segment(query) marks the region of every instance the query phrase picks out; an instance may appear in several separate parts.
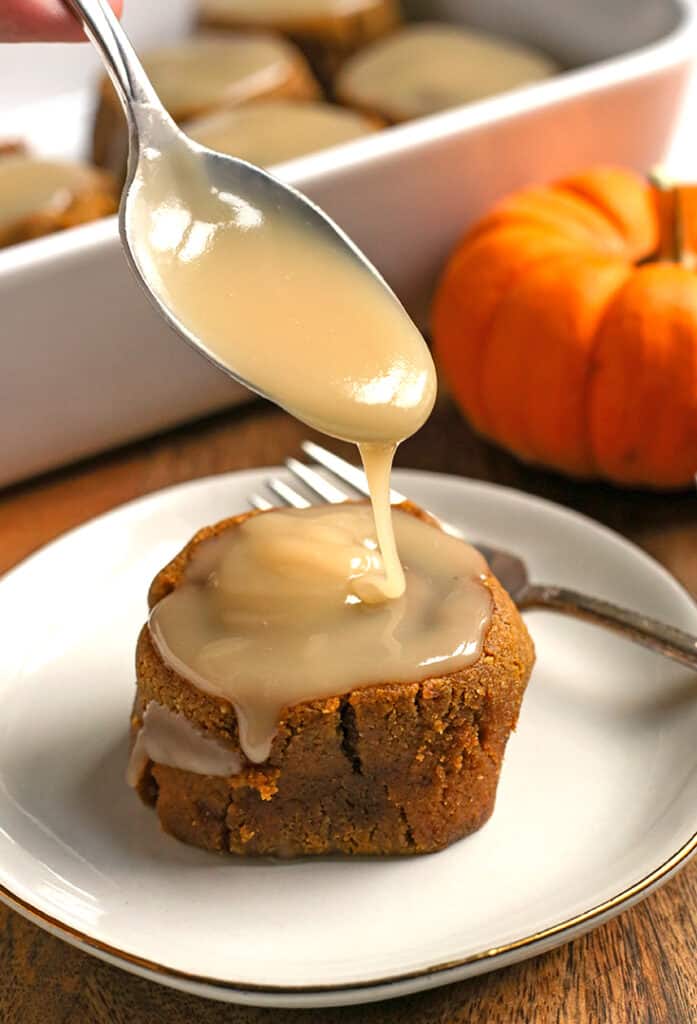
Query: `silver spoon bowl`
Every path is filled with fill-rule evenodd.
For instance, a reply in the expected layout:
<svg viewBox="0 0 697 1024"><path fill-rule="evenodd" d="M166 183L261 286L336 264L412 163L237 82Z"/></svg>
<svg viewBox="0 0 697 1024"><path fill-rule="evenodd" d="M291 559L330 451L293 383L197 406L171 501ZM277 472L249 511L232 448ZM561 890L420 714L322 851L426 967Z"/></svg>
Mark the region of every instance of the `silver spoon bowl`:
<svg viewBox="0 0 697 1024"><path fill-rule="evenodd" d="M105 0L62 0L81 22L85 32L99 52L122 104L128 124L129 152L127 175L119 210L119 226L122 243L129 262L137 278L157 310L187 342L230 376L265 397L279 403L279 396L266 393L256 382L247 379L228 362L223 363L178 317L159 291L144 251L142 232L142 216L138 216L138 173L152 151L166 152L174 147L186 156L186 170L203 176L212 194L263 210L271 210L299 223L321 244L335 246L378 282L399 306L399 301L379 273L344 232L318 207L296 190L284 184L262 169L239 159L212 151L191 140L175 123L160 101L122 26ZM182 177L182 187L186 186L185 173Z"/></svg>

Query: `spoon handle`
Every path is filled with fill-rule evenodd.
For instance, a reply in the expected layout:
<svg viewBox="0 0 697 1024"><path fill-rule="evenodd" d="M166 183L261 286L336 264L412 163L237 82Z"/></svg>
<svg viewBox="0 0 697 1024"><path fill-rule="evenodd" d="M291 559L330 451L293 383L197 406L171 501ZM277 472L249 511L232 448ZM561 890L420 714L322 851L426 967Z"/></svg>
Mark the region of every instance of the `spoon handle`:
<svg viewBox="0 0 697 1024"><path fill-rule="evenodd" d="M86 34L99 52L118 94L128 119L130 131L137 132L138 127L133 109L137 105L153 106L167 116L147 75L127 36L109 5L103 0L63 0L64 5L73 13L81 24Z"/></svg>
<svg viewBox="0 0 697 1024"><path fill-rule="evenodd" d="M558 611L611 629L639 644L697 671L697 637L645 615L619 607L609 602L558 586L531 585L526 590L519 604L520 608L545 608Z"/></svg>

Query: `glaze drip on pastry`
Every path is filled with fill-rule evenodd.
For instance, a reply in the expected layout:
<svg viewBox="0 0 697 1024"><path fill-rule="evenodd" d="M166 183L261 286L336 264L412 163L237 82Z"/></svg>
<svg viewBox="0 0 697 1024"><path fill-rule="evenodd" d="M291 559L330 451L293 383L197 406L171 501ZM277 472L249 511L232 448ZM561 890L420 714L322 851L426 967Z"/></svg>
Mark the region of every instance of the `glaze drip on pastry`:
<svg viewBox="0 0 697 1024"><path fill-rule="evenodd" d="M214 359L307 424L327 434L359 444L368 471L382 561L382 575L371 577L372 600L393 600L403 592L404 580L392 533L388 480L396 446L422 426L432 409L436 392L436 368L423 338L393 293L328 232L307 224L301 215L274 208L263 180L255 199L250 191L243 197L213 189L189 151L175 145L165 152L148 151L134 187L134 214L139 236L139 261L145 276L185 328L193 334Z"/></svg>
<svg viewBox="0 0 697 1024"><path fill-rule="evenodd" d="M135 741L132 748L127 771L127 781L133 788L137 785L148 762L154 762L197 774L228 777L237 774L241 768L241 759L239 754L214 737L205 734L184 716L155 701L150 701L145 709Z"/></svg>
<svg viewBox="0 0 697 1024"><path fill-rule="evenodd" d="M370 508L364 504L319 507L309 510L276 510L250 517L235 529L201 542L189 562L183 581L154 607L150 620L151 637L165 663L205 693L232 703L237 715L240 745L248 760L261 763L268 757L282 708L343 693L381 681L409 682L462 670L478 658L491 614L491 598L482 580L487 567L477 551L434 526L399 509L393 510L395 532L407 584L401 597L377 603L364 600L384 571Z"/></svg>

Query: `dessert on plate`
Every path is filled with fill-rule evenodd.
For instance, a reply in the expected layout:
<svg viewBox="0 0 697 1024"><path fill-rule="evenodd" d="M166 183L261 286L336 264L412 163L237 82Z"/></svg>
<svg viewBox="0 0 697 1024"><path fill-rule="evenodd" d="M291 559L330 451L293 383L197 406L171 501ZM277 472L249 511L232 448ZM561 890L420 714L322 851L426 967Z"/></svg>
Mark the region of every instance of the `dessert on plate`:
<svg viewBox="0 0 697 1024"><path fill-rule="evenodd" d="M255 188L213 186L199 173L184 176L190 156L175 141L142 164L130 212L148 282L183 327L216 362L316 430L358 445L371 502L248 513L203 530L156 576L149 593L150 617L139 638L130 781L155 806L163 827L187 842L218 851L287 857L315 854L400 854L433 852L480 827L492 812L504 748L517 717L533 659L532 645L518 613L477 552L410 504L391 509L390 472L396 448L425 422L435 402L437 383L433 359L420 332L382 278L320 211L264 175L251 175Z"/></svg>
<svg viewBox="0 0 697 1024"><path fill-rule="evenodd" d="M444 533L430 517L409 503L393 510L394 526L405 568L406 590L397 601L375 602L369 581L380 565L369 505L362 504L244 514L201 530L155 578L149 591L150 619L139 636L129 779L146 802L154 805L163 829L185 842L219 852L287 857L315 854L412 854L436 851L479 828L492 813L505 746L516 721L534 658L532 642L516 608L474 548Z"/></svg>

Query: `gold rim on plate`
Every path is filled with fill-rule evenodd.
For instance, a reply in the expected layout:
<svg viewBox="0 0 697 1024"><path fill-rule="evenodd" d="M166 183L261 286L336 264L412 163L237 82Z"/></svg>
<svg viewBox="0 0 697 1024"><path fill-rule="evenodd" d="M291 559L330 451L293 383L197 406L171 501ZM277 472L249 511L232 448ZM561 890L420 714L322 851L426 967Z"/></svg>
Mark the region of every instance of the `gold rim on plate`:
<svg viewBox="0 0 697 1024"><path fill-rule="evenodd" d="M244 983L189 973L127 952L102 941L56 919L0 885L0 900L39 926L103 960L117 960L127 971L137 967L139 973L150 975L154 981L165 983L170 979L179 989L188 986L243 994L294 998L324 994L362 992L393 986L501 958L515 951L529 948L591 924L609 912L618 911L626 904L630 905L665 882L697 852L697 830L673 855L642 879L587 911L517 940L473 954L467 957L407 972L361 982L319 985L281 986ZM492 961L490 970L496 968Z"/></svg>

